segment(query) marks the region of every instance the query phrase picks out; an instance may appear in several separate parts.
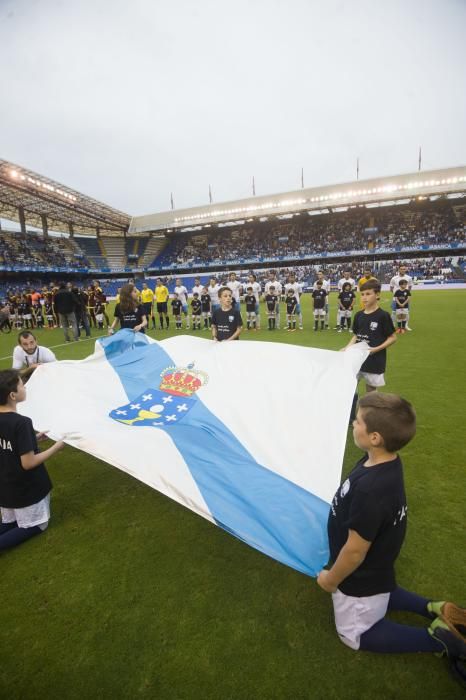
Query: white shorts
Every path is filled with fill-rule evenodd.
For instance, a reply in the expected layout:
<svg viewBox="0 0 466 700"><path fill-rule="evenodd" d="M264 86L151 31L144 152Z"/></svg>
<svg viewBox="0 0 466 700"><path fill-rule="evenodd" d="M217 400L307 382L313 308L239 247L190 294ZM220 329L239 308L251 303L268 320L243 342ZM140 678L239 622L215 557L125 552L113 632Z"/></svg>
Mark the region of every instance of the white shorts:
<svg viewBox="0 0 466 700"><path fill-rule="evenodd" d="M385 386L384 374L376 374L364 372L359 372L357 376L357 381L364 379L369 386L376 387L381 387Z"/></svg>
<svg viewBox="0 0 466 700"><path fill-rule="evenodd" d="M40 529L45 529L50 518L50 494L40 501L28 507L11 509L2 507L0 508L2 523L10 523L16 521L20 528L28 528L36 526L45 526Z"/></svg>
<svg viewBox="0 0 466 700"><path fill-rule="evenodd" d="M359 649L361 635L368 630L379 621L385 617L389 603L390 593L385 593L364 597L347 596L338 589L332 596L337 633L344 644L355 650Z"/></svg>
<svg viewBox="0 0 466 700"><path fill-rule="evenodd" d="M340 317L345 318L351 318L352 314L352 311L348 309L346 310L339 310L340 316Z"/></svg>
<svg viewBox="0 0 466 700"><path fill-rule="evenodd" d="M396 316L402 316L406 315L409 311L409 308L405 308L407 307L403 308L397 308L396 311Z"/></svg>
<svg viewBox="0 0 466 700"><path fill-rule="evenodd" d="M32 315L30 314L23 314L22 317L23 320L32 320Z"/></svg>
<svg viewBox="0 0 466 700"><path fill-rule="evenodd" d="M317 318L321 317L325 317L326 313L326 310L324 309L314 309L314 317Z"/></svg>

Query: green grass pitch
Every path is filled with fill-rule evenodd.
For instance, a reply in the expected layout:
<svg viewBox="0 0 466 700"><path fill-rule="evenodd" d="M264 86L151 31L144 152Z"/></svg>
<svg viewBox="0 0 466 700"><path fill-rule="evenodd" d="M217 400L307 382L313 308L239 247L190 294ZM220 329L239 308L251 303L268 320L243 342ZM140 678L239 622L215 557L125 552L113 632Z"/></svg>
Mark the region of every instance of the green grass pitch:
<svg viewBox="0 0 466 700"><path fill-rule="evenodd" d="M25 700L139 698L221 700L279 699L284 700L399 699L453 700L465 695L448 674L445 662L429 655L373 655L353 652L340 643L334 629L331 600L312 580L262 555L196 515L117 469L68 447L47 464L54 483L51 524L46 534L0 557L1 577L0 633L0 697ZM414 403L418 416L418 434L403 453L409 508L408 535L397 566L399 584L429 597L452 599L465 605L464 490L466 399L464 376L466 337L465 311L466 290L415 292L411 319L412 333L405 334L388 352L387 391L398 392ZM306 329L297 333L277 332L243 333L241 343L253 339L339 349L351 335L312 331L309 294L303 304ZM83 358L92 351L94 342L83 341L55 348L58 359ZM51 346L63 343L61 330L38 332L39 342ZM349 432L343 472L351 468L359 455ZM0 358L10 355L17 338L0 334ZM423 626L426 622L413 616L397 614L395 619ZM9 359L1 359L0 368L10 367ZM335 317L335 298L332 294L332 322ZM383 296L383 307L389 309L388 295ZM159 340L169 334L157 332Z"/></svg>

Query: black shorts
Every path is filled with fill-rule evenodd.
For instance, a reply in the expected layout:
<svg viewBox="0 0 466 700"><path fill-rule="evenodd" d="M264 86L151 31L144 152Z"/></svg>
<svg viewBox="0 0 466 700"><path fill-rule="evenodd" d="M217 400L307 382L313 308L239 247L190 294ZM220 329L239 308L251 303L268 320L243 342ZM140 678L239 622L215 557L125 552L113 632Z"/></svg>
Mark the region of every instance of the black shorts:
<svg viewBox="0 0 466 700"><path fill-rule="evenodd" d="M152 302L146 302L142 304L143 309L145 317L150 317L152 312Z"/></svg>
<svg viewBox="0 0 466 700"><path fill-rule="evenodd" d="M168 313L167 302L157 302L156 307L157 305L157 311L160 315L162 313L166 314Z"/></svg>

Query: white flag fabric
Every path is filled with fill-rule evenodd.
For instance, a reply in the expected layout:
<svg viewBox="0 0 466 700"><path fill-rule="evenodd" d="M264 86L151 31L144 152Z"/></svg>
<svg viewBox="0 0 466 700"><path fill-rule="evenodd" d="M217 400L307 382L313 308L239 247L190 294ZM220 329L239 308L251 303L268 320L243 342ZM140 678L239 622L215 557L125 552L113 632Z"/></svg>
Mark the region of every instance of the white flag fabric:
<svg viewBox="0 0 466 700"><path fill-rule="evenodd" d="M365 344L357 344L344 353L269 342L216 342L191 336L175 336L159 343L140 333L124 329L113 336L97 340L94 353L83 360L41 364L27 384L27 400L20 411L32 418L36 430L48 430L52 438L67 436L66 442L115 466L175 500L268 555L306 574L316 575L328 560L327 521L330 502L339 484L350 410L356 384L356 375L369 350Z"/></svg>

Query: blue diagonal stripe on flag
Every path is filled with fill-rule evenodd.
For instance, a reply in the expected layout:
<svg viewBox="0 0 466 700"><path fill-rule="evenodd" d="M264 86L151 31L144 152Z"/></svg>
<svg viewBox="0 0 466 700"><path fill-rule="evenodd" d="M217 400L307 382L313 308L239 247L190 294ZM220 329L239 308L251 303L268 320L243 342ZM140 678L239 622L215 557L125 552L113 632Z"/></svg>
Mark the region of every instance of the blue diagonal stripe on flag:
<svg viewBox="0 0 466 700"><path fill-rule="evenodd" d="M153 430L164 430L172 440L188 467L216 523L250 545L283 563L307 574L316 575L328 559L328 544L326 530L329 504L291 481L259 464L228 427L207 408L197 395L188 415L176 424L156 426ZM116 336L100 340L107 359L118 376L130 402L151 387L159 387L161 371L176 363L159 344L151 344L144 335L121 330ZM121 429L131 431L132 427L121 425Z"/></svg>

